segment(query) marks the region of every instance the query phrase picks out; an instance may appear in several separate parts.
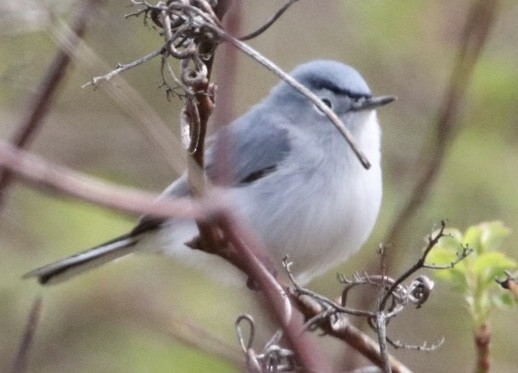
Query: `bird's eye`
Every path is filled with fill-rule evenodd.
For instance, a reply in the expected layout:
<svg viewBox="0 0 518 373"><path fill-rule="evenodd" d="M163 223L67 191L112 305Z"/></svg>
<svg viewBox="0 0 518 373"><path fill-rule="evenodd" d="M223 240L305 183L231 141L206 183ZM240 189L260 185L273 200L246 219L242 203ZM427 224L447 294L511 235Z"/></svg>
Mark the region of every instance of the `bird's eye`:
<svg viewBox="0 0 518 373"><path fill-rule="evenodd" d="M322 98L321 101L327 106L332 109L332 105L331 101L327 98Z"/></svg>
<svg viewBox="0 0 518 373"><path fill-rule="evenodd" d="M322 103L331 109L333 109L333 105L331 100L329 98L323 97L319 99L321 99ZM314 107L315 107L320 114L323 114L322 110L315 105Z"/></svg>

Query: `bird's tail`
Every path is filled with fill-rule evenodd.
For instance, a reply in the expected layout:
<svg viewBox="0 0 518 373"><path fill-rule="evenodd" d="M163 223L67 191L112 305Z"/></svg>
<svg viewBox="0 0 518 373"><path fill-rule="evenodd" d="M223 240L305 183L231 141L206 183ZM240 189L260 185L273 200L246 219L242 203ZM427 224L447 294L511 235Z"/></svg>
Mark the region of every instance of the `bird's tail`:
<svg viewBox="0 0 518 373"><path fill-rule="evenodd" d="M103 264L131 253L133 246L137 244L141 235L132 235L131 233L116 238L98 246L39 268L25 274L22 278L29 278L36 277L40 284L56 284L88 270L95 268Z"/></svg>

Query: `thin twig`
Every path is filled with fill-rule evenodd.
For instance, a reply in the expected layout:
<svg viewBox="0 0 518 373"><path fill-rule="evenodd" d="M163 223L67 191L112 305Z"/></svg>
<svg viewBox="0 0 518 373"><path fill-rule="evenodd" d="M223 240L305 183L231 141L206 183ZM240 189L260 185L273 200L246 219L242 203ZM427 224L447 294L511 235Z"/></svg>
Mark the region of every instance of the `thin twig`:
<svg viewBox="0 0 518 373"><path fill-rule="evenodd" d="M30 350L33 343L35 334L38 324L41 311L42 302L42 298L38 296L33 303L26 326L24 334L13 366L12 373L22 373L26 372Z"/></svg>
<svg viewBox="0 0 518 373"><path fill-rule="evenodd" d="M218 36L240 50L283 80L295 89L308 98L308 100L320 109L337 129L347 142L361 163L366 169L370 168L371 164L357 144L356 141L350 132L344 125L335 113L316 96L313 92L286 73L275 64L253 48L234 37L222 29L213 24L206 25L211 28Z"/></svg>
<svg viewBox="0 0 518 373"><path fill-rule="evenodd" d="M376 315L376 329L378 338L379 348L379 352L382 359L382 366L384 373L393 373L389 362L388 356L387 345L387 339L386 330L387 320L386 315L384 311L378 311Z"/></svg>
<svg viewBox="0 0 518 373"><path fill-rule="evenodd" d="M75 49L86 30L87 23L98 4L102 2L101 0L81 0L72 26L65 38L70 44L68 49L61 46L50 65L44 77L40 83L33 96L31 97L27 106L26 114L17 127L18 129L10 142L21 148L26 147L31 141L42 124L54 100L58 88L66 76L66 71L70 64L71 60L69 51ZM0 170L0 208L4 202L8 187L11 183L13 175L7 170Z"/></svg>
<svg viewBox="0 0 518 373"><path fill-rule="evenodd" d="M164 50L163 48L150 53L149 54L129 63L125 64L117 64L117 68L104 75L95 77L91 79L91 81L86 83L81 86L81 88L85 88L90 85L97 88L100 83L109 81L116 76L128 70L143 64L158 56L162 54Z"/></svg>
<svg viewBox="0 0 518 373"><path fill-rule="evenodd" d="M431 235L428 239L428 243L418 261L413 265L398 278L390 287L386 292L379 304L379 310L384 310L387 302L390 298L399 285L404 282L407 278L423 267L427 257L429 253L437 244L442 237L444 237L444 230L446 226L445 221L441 221L441 226L439 230L435 235Z"/></svg>
<svg viewBox="0 0 518 373"><path fill-rule="evenodd" d="M347 318L342 315L331 323L323 323L319 325L326 334L341 340L345 342L373 363L380 367L383 367L383 361L380 355L378 343L360 330L348 322ZM310 296L305 295L291 294L297 302L297 305L307 318L311 318L322 313L326 310L322 304ZM393 373L411 373L411 370L405 366L393 356L389 354L387 358Z"/></svg>
<svg viewBox="0 0 518 373"><path fill-rule="evenodd" d="M195 5L188 2L169 2L166 9L161 10L160 22L164 27L164 37L167 48L166 53L182 60L182 82L188 89L184 118L191 129L191 133L196 132L199 138L190 140L198 143L191 155L192 161L188 163L188 177L192 190L202 199L207 193L205 186L206 178L203 173L204 167L204 143L208 120L213 108L210 80L214 52L218 42L214 40L215 45L210 45L211 38L200 37L199 33L209 24L219 29L220 22L204 0L198 0ZM303 328L300 318L294 317L290 302L281 286L275 279L269 269L269 260L264 249L257 244L251 234L240 227L240 222L235 219L229 211L220 211L211 215L209 220L196 220L200 234L197 241L192 243L195 248L198 244L202 250L222 256L246 272L264 292L274 314L283 328L302 366L308 371L328 372L329 368L326 361L320 357L315 346L307 340L307 336L301 335ZM173 9L182 11L185 16L182 20L181 30L186 32L185 37L170 30L170 13ZM177 45L185 49L175 49L173 35L177 35L182 41ZM201 175L192 173L200 169ZM215 9L221 18L222 12ZM223 233L221 238L217 228ZM203 54L204 58L199 57Z"/></svg>
<svg viewBox="0 0 518 373"><path fill-rule="evenodd" d="M506 278L503 280L495 279L495 280L501 287L510 291L513 295L515 300L518 302L518 282L515 276L512 275L510 271L505 271L504 275L505 274Z"/></svg>
<svg viewBox="0 0 518 373"><path fill-rule="evenodd" d="M264 32L277 21L277 19L281 17L289 7L299 0L288 0L275 14L260 27L256 30L250 33L237 38L242 41L246 41L254 38L258 36Z"/></svg>
<svg viewBox="0 0 518 373"><path fill-rule="evenodd" d="M147 138L156 146L152 148L160 150L172 170L179 174L183 172L185 168L184 156L181 143L155 111L142 97L126 80L119 78L118 82L116 87L110 84L98 85L99 90L104 92L121 108L123 113L133 122L140 124L137 128L142 131ZM110 70L107 65L84 41L79 44L77 48L73 48L72 44L68 42L65 36L68 32L68 27L65 23L60 23L57 28L51 29L51 35L69 54L73 55L73 59L79 67L89 72L99 69L102 70Z"/></svg>

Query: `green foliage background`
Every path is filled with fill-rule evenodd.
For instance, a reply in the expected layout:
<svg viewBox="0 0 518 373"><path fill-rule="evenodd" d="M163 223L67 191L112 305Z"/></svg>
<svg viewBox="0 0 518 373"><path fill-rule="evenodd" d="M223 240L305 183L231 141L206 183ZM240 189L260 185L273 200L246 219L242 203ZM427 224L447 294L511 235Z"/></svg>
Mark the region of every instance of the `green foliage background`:
<svg viewBox="0 0 518 373"><path fill-rule="evenodd" d="M105 267L63 285L43 289L31 281L21 281L21 275L32 268L99 243L130 228L135 219L18 185L10 191L0 225L0 372L11 368L33 298L43 294L43 310L30 358L29 372L73 371L78 372L233 372L232 366L173 338L172 319L177 318L205 327L234 349L234 356L239 357L232 324L237 314L254 307L242 296L242 289L217 285L203 273L157 257L133 257ZM365 76L375 94L398 95L398 101L379 112L383 127L384 204L376 230L360 255L313 282L312 288L332 297L339 292L335 271L352 275L354 271L370 267L378 260L375 251L419 175L419 153L430 146L432 129L457 51L459 36L470 1L414 1L299 1L271 30L250 44L287 70L302 62L318 58L338 59L354 66ZM451 225L462 230L481 221L502 220L512 230L503 247L508 255L517 259L518 201L518 4L512 0L502 1L501 11L468 90L468 98L460 117L460 126L441 173L425 206L403 234L404 239L395 248L398 268L390 268L392 276L416 261L423 238L440 219L448 218ZM111 99L100 91L79 88L92 74L75 68L66 82L51 113L30 149L53 161L110 181L160 191L175 177L162 154L141 134L137 124L120 112ZM0 3L0 136L10 138L26 109L30 93L34 91L57 49L48 32L52 22L41 8L42 4L66 21L72 13L71 0ZM409 311L388 328L396 339L418 344L446 337L444 346L432 354L396 350L395 354L417 372L472 372L474 361L470 323L463 300L440 283L428 303L420 311ZM129 62L158 48L161 42L155 31L144 27L139 19L124 20L129 1L113 1L103 6L91 23L86 39L91 48L112 67L117 62ZM515 347L518 330L516 310L512 312L495 311L493 318L493 361L495 372L514 372L518 363ZM157 87L160 82L158 60L124 74L161 117L171 123L176 134L179 102L169 103ZM237 116L265 95L277 79L242 55L237 73L237 93L234 105ZM243 1L242 30L253 30L278 8L280 1ZM342 353L339 345L324 341L337 365L353 359L353 353Z"/></svg>

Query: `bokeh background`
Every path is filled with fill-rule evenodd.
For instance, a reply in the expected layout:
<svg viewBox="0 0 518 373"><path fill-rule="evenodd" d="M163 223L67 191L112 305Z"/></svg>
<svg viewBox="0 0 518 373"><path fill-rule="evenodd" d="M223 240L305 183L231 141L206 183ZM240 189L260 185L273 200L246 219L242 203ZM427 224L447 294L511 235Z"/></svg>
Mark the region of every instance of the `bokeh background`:
<svg viewBox="0 0 518 373"><path fill-rule="evenodd" d="M29 372L229 372L240 371L230 362L242 360L234 334L233 322L239 313L257 311L237 287L220 286L202 272L159 257L137 256L107 266L56 287L43 288L19 277L29 270L122 233L133 225L134 218L17 183L9 190L0 214L0 371L11 370L34 298L42 296L42 312L29 358ZM333 298L340 290L334 275L376 268L376 248L385 237L422 171L424 150L432 149L434 128L459 47L460 35L472 0L333 1L299 1L269 31L249 43L286 70L311 59L337 59L355 66L365 77L374 93L397 95L399 100L379 112L383 127L384 202L376 229L360 254L313 282L310 288ZM513 231L503 247L510 256L518 258L518 193L518 3L513 0L500 1L498 16L475 70L439 175L426 202L392 246L390 274L395 276L417 260L424 238L442 218L461 230L477 222L500 219ZM108 72L99 64L92 71L78 65L71 69L45 122L30 146L30 150L52 161L108 181L159 192L177 175L162 152L144 135L140 123L118 106L112 96L103 90L80 89L92 76ZM0 135L7 140L15 133L33 94L57 50L54 34L62 22L70 22L76 8L73 1L1 1L0 6ZM421 310L406 312L388 328L391 335L408 343L434 342L444 336L444 345L433 353L391 351L416 372L472 372L475 362L470 322L464 302L440 282L430 300ZM156 30L142 25L142 19L127 18L129 0L105 1L89 23L85 42L107 66L129 62L162 46ZM123 76L176 135L180 101L168 102L160 85L158 59L128 72ZM240 55L235 73L235 98L224 104L237 117L265 95L277 79L246 56ZM515 372L518 365L516 346L518 332L517 309L492 314L492 362L495 372ZM257 1L241 1L240 27L243 33L261 25L283 3L277 0ZM338 367L350 367L357 355L324 337L321 344ZM215 79L222 87L227 83L220 60L226 49L220 49L215 68ZM114 79L113 88L124 95L124 86Z"/></svg>

